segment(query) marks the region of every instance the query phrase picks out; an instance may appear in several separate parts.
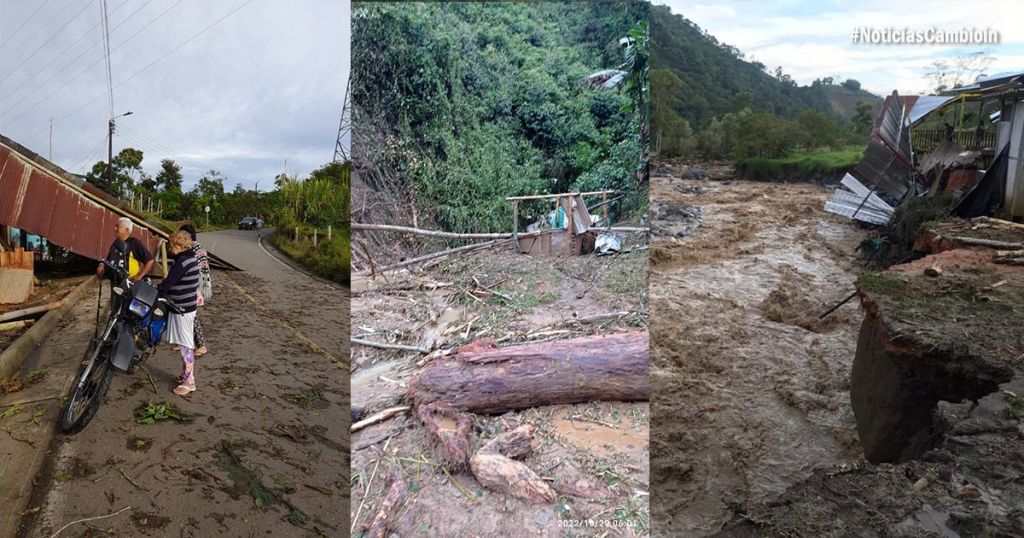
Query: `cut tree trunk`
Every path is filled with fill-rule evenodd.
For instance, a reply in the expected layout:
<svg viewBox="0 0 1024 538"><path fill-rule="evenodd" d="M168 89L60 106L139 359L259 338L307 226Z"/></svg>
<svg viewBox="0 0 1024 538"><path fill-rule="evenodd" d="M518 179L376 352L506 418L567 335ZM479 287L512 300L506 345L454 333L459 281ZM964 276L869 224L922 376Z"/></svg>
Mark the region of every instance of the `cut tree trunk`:
<svg viewBox="0 0 1024 538"><path fill-rule="evenodd" d="M417 413L420 419L439 442L441 446L441 464L444 468L457 473L465 470L469 457L469 451L468 436L472 426L472 422L470 417L453 409L444 403L434 403L417 406Z"/></svg>
<svg viewBox="0 0 1024 538"><path fill-rule="evenodd" d="M408 397L415 407L442 401L455 409L474 413L493 414L545 405L566 404L596 401L647 401L650 396L650 383L648 375L648 335L645 331L514 346L497 349L491 344L472 343L451 356L438 359L424 368L410 384Z"/></svg>

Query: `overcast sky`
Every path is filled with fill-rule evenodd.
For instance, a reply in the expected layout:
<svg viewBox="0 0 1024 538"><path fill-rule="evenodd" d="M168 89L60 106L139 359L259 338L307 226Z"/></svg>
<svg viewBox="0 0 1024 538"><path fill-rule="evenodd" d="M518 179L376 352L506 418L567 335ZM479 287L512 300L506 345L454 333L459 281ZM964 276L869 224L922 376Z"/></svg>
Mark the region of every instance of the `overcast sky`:
<svg viewBox="0 0 1024 538"><path fill-rule="evenodd" d="M735 47L772 69L779 65L801 85L810 84L814 79L828 76L858 79L865 89L884 96L896 88L902 95L924 93L935 86L924 76L934 61L984 49L997 60L986 70L990 74L1024 69L1024 3L1015 0L993 1L816 1L656 0L656 4L669 5L673 13L680 14L696 23L719 40ZM980 46L892 45L851 44L851 33L861 27L925 29L931 27L953 30L965 27L992 28L1000 33L1001 44Z"/></svg>
<svg viewBox="0 0 1024 538"><path fill-rule="evenodd" d="M170 158L181 164L188 188L207 170L216 169L226 176L225 188L230 191L238 181L251 190L257 180L261 191L271 188L278 172L303 175L332 160L349 67L350 0L222 0L108 0L114 115L132 111L132 115L118 119L113 152L129 146L143 150L145 171L154 175L162 158ZM70 172L85 173L97 160L105 160L107 119L111 116L101 30L101 0L0 0L0 132L45 157L50 154L49 129L53 118L52 160Z"/></svg>

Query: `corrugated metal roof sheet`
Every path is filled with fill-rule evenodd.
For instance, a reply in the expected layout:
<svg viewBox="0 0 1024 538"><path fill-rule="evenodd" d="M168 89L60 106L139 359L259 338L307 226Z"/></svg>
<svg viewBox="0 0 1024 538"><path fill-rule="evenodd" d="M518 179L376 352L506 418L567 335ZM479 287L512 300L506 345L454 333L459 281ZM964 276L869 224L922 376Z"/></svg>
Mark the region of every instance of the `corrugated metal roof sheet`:
<svg viewBox="0 0 1024 538"><path fill-rule="evenodd" d="M941 107L955 98L952 96L938 96L926 95L924 96L918 96L909 110L909 120L911 125L915 124L925 116L931 112Z"/></svg>
<svg viewBox="0 0 1024 538"><path fill-rule="evenodd" d="M0 224L16 227L46 238L51 242L78 254L95 260L105 257L114 238L114 225L122 214L129 215L136 224L133 233L151 252L156 253L161 239L165 239L170 230L125 207L123 203L90 185L78 181L55 165L0 134ZM211 253L211 260L231 270L238 268ZM95 200L98 198L117 208L121 214Z"/></svg>

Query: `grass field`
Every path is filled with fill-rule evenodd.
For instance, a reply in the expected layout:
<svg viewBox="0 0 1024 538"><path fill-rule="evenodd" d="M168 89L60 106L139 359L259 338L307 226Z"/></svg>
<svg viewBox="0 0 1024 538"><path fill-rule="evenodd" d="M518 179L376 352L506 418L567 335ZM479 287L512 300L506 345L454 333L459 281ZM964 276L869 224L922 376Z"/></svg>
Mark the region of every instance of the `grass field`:
<svg viewBox="0 0 1024 538"><path fill-rule="evenodd" d="M839 150L820 150L804 153L798 153L782 158L754 158L742 159L736 162L736 169L744 179L770 181L836 179L856 164L863 156L863 146L849 146Z"/></svg>

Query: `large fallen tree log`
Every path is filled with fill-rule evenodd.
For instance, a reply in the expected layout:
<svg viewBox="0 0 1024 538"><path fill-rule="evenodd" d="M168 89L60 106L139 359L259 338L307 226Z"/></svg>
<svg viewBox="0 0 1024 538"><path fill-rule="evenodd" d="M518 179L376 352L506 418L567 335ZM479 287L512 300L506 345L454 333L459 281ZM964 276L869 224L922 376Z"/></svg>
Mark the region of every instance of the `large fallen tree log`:
<svg viewBox="0 0 1024 538"><path fill-rule="evenodd" d="M545 405L566 404L596 401L644 401L650 398L650 384L648 373L648 335L645 331L601 336L593 336L557 341L507 347L498 349L491 344L474 343L447 357L439 358L424 368L410 384L407 400L417 406L438 402L447 404L456 409L474 413L491 414Z"/></svg>

